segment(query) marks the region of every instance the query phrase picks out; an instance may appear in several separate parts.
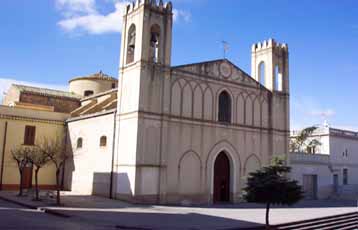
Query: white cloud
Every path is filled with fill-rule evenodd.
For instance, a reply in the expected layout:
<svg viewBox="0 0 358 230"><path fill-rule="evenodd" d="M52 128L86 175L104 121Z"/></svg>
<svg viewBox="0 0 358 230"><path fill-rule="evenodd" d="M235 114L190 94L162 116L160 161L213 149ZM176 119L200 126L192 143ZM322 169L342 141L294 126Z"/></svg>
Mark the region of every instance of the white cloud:
<svg viewBox="0 0 358 230"><path fill-rule="evenodd" d="M173 9L173 20L176 22L182 20L184 20L186 22L190 22L191 20L191 13L187 11L175 9Z"/></svg>
<svg viewBox="0 0 358 230"><path fill-rule="evenodd" d="M16 84L27 85L37 87L54 89L67 91L68 90L68 86L60 85L48 84L38 83L23 81L19 81L14 79L8 78L0 78L0 102L2 102L3 95L4 95L11 85L12 84Z"/></svg>
<svg viewBox="0 0 358 230"><path fill-rule="evenodd" d="M63 17L57 24L66 32L82 32L90 34L119 33L122 29L123 8L128 4L128 1L122 0L56 0L56 7ZM173 18L175 22L183 20L185 22L191 22L191 13L183 10L173 9ZM98 9L102 4L107 4L115 9L110 12L104 13L99 12Z"/></svg>
<svg viewBox="0 0 358 230"><path fill-rule="evenodd" d="M61 28L68 32L73 31L78 29L87 32L91 34L99 34L115 32L121 32L122 22L122 13L125 3L121 2L115 4L115 11L110 13L106 15L102 15L96 12L81 16L77 16L64 19L59 22L58 23Z"/></svg>
<svg viewBox="0 0 358 230"><path fill-rule="evenodd" d="M56 0L56 5L57 9L61 11L64 15L66 17L70 17L75 16L79 14L89 14L94 13L96 12L95 7L95 0Z"/></svg>

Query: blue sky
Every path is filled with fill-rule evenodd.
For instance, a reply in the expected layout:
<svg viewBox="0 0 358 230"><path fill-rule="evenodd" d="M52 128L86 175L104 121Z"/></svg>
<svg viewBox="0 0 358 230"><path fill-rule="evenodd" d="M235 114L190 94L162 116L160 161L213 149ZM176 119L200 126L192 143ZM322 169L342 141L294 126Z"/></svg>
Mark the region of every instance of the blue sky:
<svg viewBox="0 0 358 230"><path fill-rule="evenodd" d="M357 100L356 87L358 83L358 1L354 0L227 0L223 1L205 0L174 0L175 18L173 36L172 65L222 58L222 48L219 41L225 40L230 43L229 59L250 74L251 44L273 37L280 42L288 43L290 54L291 126L295 128L321 123L326 118L332 126L358 130L358 110L355 106ZM65 88L70 77L89 74L101 70L116 77L119 61L121 18L121 7L125 2L118 0L0 0L0 92L15 80L25 82L41 83L52 87Z"/></svg>

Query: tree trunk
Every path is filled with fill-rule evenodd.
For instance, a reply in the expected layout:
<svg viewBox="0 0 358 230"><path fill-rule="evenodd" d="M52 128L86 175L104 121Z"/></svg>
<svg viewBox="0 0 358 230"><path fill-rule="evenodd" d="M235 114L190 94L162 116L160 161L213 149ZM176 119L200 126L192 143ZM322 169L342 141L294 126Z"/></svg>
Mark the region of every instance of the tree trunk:
<svg viewBox="0 0 358 230"><path fill-rule="evenodd" d="M38 173L40 169L38 166L35 170L35 200L38 201L39 201L39 194L38 179Z"/></svg>
<svg viewBox="0 0 358 230"><path fill-rule="evenodd" d="M269 218L270 204L271 203L267 203L266 206L266 229L270 229Z"/></svg>
<svg viewBox="0 0 358 230"><path fill-rule="evenodd" d="M59 205L61 204L60 193L60 177L59 179L60 174L60 170L56 170L56 185L57 193L56 200L56 204Z"/></svg>
<svg viewBox="0 0 358 230"><path fill-rule="evenodd" d="M23 184L23 172L20 168L19 170L20 178L19 192L18 196L22 196L23 194L23 186L22 188Z"/></svg>

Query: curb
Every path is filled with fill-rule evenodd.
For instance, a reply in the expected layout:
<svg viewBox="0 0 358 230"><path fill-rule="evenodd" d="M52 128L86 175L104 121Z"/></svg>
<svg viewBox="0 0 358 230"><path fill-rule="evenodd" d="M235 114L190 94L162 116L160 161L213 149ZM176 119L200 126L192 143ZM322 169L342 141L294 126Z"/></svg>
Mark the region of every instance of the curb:
<svg viewBox="0 0 358 230"><path fill-rule="evenodd" d="M29 204L19 201L12 199L7 198L0 195L0 200L3 200L10 203L17 204L17 205L25 207L30 209L42 211L45 213L52 215L59 216L59 217L68 218L72 216L62 213L59 211L54 210L42 207Z"/></svg>
<svg viewBox="0 0 358 230"><path fill-rule="evenodd" d="M28 204L27 204L23 202L18 201L4 197L0 195L0 199L6 201L10 203L16 204L27 208L34 209L38 209L39 207L34 205Z"/></svg>
<svg viewBox="0 0 358 230"><path fill-rule="evenodd" d="M63 213L59 211L54 210L46 208L39 208L39 210L43 211L48 214L61 217L64 218L68 218L72 216Z"/></svg>

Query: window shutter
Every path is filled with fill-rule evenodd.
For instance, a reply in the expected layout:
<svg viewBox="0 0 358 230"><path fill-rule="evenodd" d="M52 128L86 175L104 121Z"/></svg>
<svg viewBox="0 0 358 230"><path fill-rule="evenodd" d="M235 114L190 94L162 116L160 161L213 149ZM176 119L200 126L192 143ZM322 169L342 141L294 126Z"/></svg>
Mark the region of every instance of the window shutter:
<svg viewBox="0 0 358 230"><path fill-rule="evenodd" d="M36 127L34 126L25 126L24 143L24 145L34 145L35 143Z"/></svg>

